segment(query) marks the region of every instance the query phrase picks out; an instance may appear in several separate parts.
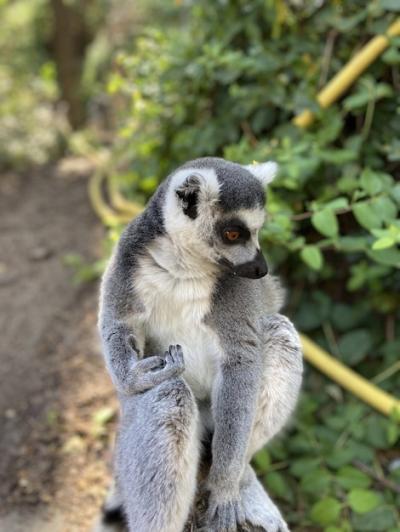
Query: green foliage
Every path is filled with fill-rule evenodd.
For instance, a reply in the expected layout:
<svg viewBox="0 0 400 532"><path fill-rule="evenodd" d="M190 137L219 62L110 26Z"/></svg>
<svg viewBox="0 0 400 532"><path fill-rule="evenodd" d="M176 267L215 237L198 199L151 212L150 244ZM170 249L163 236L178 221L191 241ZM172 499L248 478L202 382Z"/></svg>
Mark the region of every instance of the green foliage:
<svg viewBox="0 0 400 532"><path fill-rule="evenodd" d="M99 278L104 270L105 269L106 259L102 259L94 262L86 262L80 255L71 253L64 256L64 263L73 270L73 274L72 279L74 283L78 284L92 281Z"/></svg>
<svg viewBox="0 0 400 532"><path fill-rule="evenodd" d="M332 524L337 522L340 515L341 509L341 505L339 501L331 497L327 497L314 504L310 514L311 520L320 525L327 525Z"/></svg>
<svg viewBox="0 0 400 532"><path fill-rule="evenodd" d="M54 64L48 60L43 44L49 36L51 29L48 18L45 0L18 0L13 2L7 1L0 2L0 46L1 50L0 65L0 166L11 165L18 168L28 163L43 163L57 151L60 132L66 127L60 115L56 115L53 108L58 94Z"/></svg>
<svg viewBox="0 0 400 532"><path fill-rule="evenodd" d="M124 39L130 39L142 22L156 13L161 18L166 11L160 0L138 0L134 3L119 3L106 0L95 0L90 2L64 1L65 5L75 10L79 20L84 21L83 30L79 32L74 24L63 19L66 31L57 31L55 24L55 2L48 0L0 0L0 169L7 167L21 169L34 164L42 164L59 156L68 149L76 153L76 137L85 139L91 150L101 142L104 127L107 122L107 99L104 94L104 78L108 74L110 61L116 46ZM83 103L83 110L88 119L85 125L90 129L72 136L67 119L68 102L60 101L63 96L63 85L74 82L74 93ZM62 62L70 75L60 87L60 77L56 73ZM75 65L68 51L75 50L81 72L74 78ZM57 54L55 34L62 40L63 54Z"/></svg>
<svg viewBox="0 0 400 532"><path fill-rule="evenodd" d="M295 2L279 0L242 0L231 2L201 0L191 4L184 27L146 27L131 47L119 53L108 82L109 93L122 111L120 134L115 146L113 173L127 194L144 203L169 171L189 159L206 155L222 156L246 164L254 161L277 160L281 172L268 190L268 220L261 233L262 245L275 271L283 276L291 294L287 310L301 330L368 379L374 379L390 393L400 390L398 359L400 332L394 325L399 318L400 298L400 183L400 93L399 89L400 39L394 37L385 53L361 76L340 102L325 110L318 109L314 97L323 84L336 73L371 36L384 31L394 19L399 2L351 0L315 2ZM257 472L283 508L295 530L357 531L394 529L399 526L399 496L375 479L385 476L399 485L399 478L387 468L399 439L399 421L384 418L354 399L309 367L294 427L282 442L278 439L255 459ZM306 107L316 112L316 122L307 130L296 129L290 119Z"/></svg>
<svg viewBox="0 0 400 532"><path fill-rule="evenodd" d="M350 491L348 495L348 503L351 509L357 513L361 513L361 514L369 512L373 510L381 503L382 499L378 493L369 490L361 489L356 488Z"/></svg>

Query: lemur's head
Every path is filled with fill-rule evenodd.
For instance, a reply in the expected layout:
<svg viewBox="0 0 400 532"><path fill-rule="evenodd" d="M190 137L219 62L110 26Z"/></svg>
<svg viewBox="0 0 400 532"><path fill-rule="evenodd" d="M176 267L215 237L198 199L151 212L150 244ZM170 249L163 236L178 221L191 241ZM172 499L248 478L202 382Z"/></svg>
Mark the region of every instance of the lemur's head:
<svg viewBox="0 0 400 532"><path fill-rule="evenodd" d="M266 185L271 182L277 171L277 163L270 162L244 166L217 158L203 158L188 162L171 175L168 182L164 212L166 232L181 251L197 256L202 260L230 272L234 275L255 279L263 277L268 271L266 262L262 254L258 240L258 233L264 222L265 214L264 210Z"/></svg>

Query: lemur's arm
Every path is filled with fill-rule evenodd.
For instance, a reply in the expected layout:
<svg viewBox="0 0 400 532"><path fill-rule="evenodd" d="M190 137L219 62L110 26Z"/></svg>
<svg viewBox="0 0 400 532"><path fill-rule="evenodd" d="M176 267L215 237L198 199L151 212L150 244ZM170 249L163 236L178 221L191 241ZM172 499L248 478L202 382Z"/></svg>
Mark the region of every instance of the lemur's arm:
<svg viewBox="0 0 400 532"><path fill-rule="evenodd" d="M142 392L154 387L168 378L180 375L184 370L183 356L170 346L169 350L161 356L151 356L143 359L143 349L145 341L144 333L140 324L140 319L134 319L140 315L140 303L136 302L128 283L132 276L132 271L121 271L117 255L111 262L103 280L99 321L99 326L105 360L109 373L118 392L126 395L130 395ZM131 325L136 322L136 326ZM135 309L135 305L139 310Z"/></svg>
<svg viewBox="0 0 400 532"><path fill-rule="evenodd" d="M209 478L210 485L219 491L232 490L238 487L238 482L243 471L248 443L254 418L259 387L261 368L257 365L251 367L250 363L244 363L245 368L235 364L223 366L221 374L221 381L215 394L213 402L213 410L215 429L212 444L212 452L213 460Z"/></svg>
<svg viewBox="0 0 400 532"><path fill-rule="evenodd" d="M240 521L240 504L238 503L239 483L245 467L247 450L256 410L258 394L262 376L262 367L259 346L259 340L254 333L249 338L242 337L238 343L231 343L226 361L221 369L220 379L213 396L212 403L214 422L214 432L212 444L212 463L208 479L208 488L210 492L209 519L217 526L224 526L231 520L235 519Z"/></svg>

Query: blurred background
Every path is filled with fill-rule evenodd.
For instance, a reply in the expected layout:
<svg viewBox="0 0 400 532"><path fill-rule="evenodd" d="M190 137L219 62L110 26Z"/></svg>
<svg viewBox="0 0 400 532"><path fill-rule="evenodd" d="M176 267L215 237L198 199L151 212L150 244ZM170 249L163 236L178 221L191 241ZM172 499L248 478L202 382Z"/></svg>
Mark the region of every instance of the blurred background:
<svg viewBox="0 0 400 532"><path fill-rule="evenodd" d="M299 329L338 359L393 396L400 391L400 219L400 37L392 37L385 50L336 103L323 110L316 103L317 92L376 34L384 33L400 12L399 0L201 0L195 1L149 0L0 0L0 439L0 531L89 531L109 483L109 468L118 407L101 359L96 331L98 280L110 251L127 221L140 210L162 179L178 165L196 156L217 155L242 163L277 160L281 169L268 194L268 219L260 238L273 271L281 275L290 292L285 311ZM290 428L256 457L255 466L267 489L283 510L293 531L347 532L351 531L400 532L400 416L380 414L307 364L302 398ZM316 116L309 128L296 128L291 119L306 108Z"/></svg>

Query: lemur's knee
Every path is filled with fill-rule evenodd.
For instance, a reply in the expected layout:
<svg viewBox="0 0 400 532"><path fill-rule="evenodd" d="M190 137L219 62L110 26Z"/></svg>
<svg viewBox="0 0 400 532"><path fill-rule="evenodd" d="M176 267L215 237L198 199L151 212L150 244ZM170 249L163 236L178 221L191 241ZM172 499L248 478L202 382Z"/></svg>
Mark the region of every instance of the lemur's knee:
<svg viewBox="0 0 400 532"><path fill-rule="evenodd" d="M160 406L165 406L169 408L182 408L187 409L194 413L198 410L196 404L192 391L182 378L174 378L168 380L156 387L153 391L155 400L153 404L155 405L160 404Z"/></svg>
<svg viewBox="0 0 400 532"><path fill-rule="evenodd" d="M284 315L276 314L264 318L262 322L265 341L264 356L264 377L259 396L257 408L249 450L249 458L281 430L289 419L296 405L301 385L303 365L300 340L294 325Z"/></svg>
<svg viewBox="0 0 400 532"><path fill-rule="evenodd" d="M117 472L119 482L123 492L124 508L128 518L130 529L139 532L151 532L156 530L164 532L174 532L182 529L190 511L195 492L199 451L198 418L197 408L192 392L181 378L174 378L163 383L146 393L140 398L136 416L132 416L132 426L126 426L123 418L118 448Z"/></svg>
<svg viewBox="0 0 400 532"><path fill-rule="evenodd" d="M302 359L301 343L298 333L293 324L287 317L281 314L276 314L267 316L262 319L262 327L264 336L266 355L266 364L282 372L287 372L289 377L291 373L302 373L303 366Z"/></svg>

